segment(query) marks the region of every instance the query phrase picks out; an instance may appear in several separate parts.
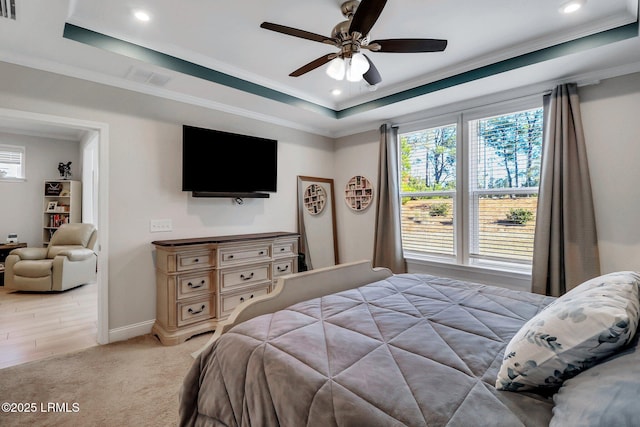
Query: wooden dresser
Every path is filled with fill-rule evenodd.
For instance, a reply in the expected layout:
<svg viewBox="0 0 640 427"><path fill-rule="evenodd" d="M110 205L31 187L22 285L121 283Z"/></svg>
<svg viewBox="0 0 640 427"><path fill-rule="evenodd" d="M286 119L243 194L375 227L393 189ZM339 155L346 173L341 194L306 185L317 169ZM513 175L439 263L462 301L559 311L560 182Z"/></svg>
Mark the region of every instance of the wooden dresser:
<svg viewBox="0 0 640 427"><path fill-rule="evenodd" d="M166 345L178 344L199 333L215 330L219 322L227 318L236 306L244 301L270 292L279 276L297 272L298 234L289 232L265 233L156 241L152 242L156 250L156 321L151 331Z"/></svg>

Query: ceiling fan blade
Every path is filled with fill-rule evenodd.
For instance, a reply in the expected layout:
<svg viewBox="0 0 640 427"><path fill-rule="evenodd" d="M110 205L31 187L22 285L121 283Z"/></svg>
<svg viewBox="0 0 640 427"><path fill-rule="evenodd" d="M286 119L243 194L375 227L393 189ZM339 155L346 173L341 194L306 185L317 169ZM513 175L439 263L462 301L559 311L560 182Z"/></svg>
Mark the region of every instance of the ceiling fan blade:
<svg viewBox="0 0 640 427"><path fill-rule="evenodd" d="M357 32L365 36L367 35L379 17L388 0L362 0L359 5L352 19L349 30L349 33Z"/></svg>
<svg viewBox="0 0 640 427"><path fill-rule="evenodd" d="M329 54L321 57L307 64L292 72L289 76L296 77L300 76L321 66L329 62L338 56L338 54L334 53L333 54Z"/></svg>
<svg viewBox="0 0 640 427"><path fill-rule="evenodd" d="M408 53L423 52L437 52L444 51L447 46L447 40L437 39L382 39L369 42L369 46L376 44L380 45L380 49L371 48L372 51L383 52Z"/></svg>
<svg viewBox="0 0 640 427"><path fill-rule="evenodd" d="M264 22L259 26L262 28L292 36L332 45L336 45L336 41L328 37L302 30L268 22Z"/></svg>
<svg viewBox="0 0 640 427"><path fill-rule="evenodd" d="M382 80L379 72L375 66L369 58L365 55L364 55L368 62L370 67L369 68L367 72L363 75L364 80L369 84L373 86L381 82Z"/></svg>

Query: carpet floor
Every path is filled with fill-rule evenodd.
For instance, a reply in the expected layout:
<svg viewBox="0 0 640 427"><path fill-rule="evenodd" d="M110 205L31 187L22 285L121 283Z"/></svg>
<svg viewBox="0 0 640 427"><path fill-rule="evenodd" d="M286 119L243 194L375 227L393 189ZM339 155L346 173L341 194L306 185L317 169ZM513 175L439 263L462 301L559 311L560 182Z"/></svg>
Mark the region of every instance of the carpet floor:
<svg viewBox="0 0 640 427"><path fill-rule="evenodd" d="M162 426L176 426L178 415L178 394L183 379L194 360L190 354L205 344L212 334L203 334L177 346L163 346L154 336L146 335L125 341L91 348L0 370L0 426ZM8 410L20 410L20 412L7 412L6 402L13 405Z"/></svg>

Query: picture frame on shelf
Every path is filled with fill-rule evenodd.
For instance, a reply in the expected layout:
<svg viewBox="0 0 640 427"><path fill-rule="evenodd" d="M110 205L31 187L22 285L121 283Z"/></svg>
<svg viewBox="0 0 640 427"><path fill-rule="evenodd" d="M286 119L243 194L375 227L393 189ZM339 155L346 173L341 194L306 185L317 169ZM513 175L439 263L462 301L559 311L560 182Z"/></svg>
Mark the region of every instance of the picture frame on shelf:
<svg viewBox="0 0 640 427"><path fill-rule="evenodd" d="M47 212L56 212L57 207L58 203L57 201L49 201L47 207Z"/></svg>
<svg viewBox="0 0 640 427"><path fill-rule="evenodd" d="M46 183L45 191L45 195L48 196L59 196L62 190L62 184L60 183L56 183L48 182L50 183Z"/></svg>

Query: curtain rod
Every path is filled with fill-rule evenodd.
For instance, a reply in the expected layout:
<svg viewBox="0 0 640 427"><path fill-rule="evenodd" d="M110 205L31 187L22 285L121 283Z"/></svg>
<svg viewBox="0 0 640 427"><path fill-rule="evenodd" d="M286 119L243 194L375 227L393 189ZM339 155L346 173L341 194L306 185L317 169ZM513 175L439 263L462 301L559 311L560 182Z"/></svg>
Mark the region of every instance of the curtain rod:
<svg viewBox="0 0 640 427"><path fill-rule="evenodd" d="M402 126L409 126L413 124L419 123L431 118L441 115L454 114L477 108L489 107L495 105L506 102L516 101L537 96L543 97L552 93L554 87L563 84L576 83L578 88L600 84L601 80L597 79L591 79L593 80L573 81L560 81L551 88L542 90L539 88L531 93L512 98L503 99L498 101L488 103L469 107L465 107L428 116L406 122L394 122L390 123L390 127L398 128Z"/></svg>
<svg viewBox="0 0 640 427"><path fill-rule="evenodd" d="M551 93L551 90L541 92L539 89L534 92L516 97L503 99L493 102L476 105L469 105L458 108L453 108L454 105L466 103L463 101L453 104L449 104L453 107L449 110L449 108L431 115L426 115L414 120L409 121L395 122L391 125L395 127L408 126L441 116L456 114L470 110L487 107L503 103L517 101L538 96L541 97L548 93ZM424 111L435 111L437 107L436 108Z"/></svg>

